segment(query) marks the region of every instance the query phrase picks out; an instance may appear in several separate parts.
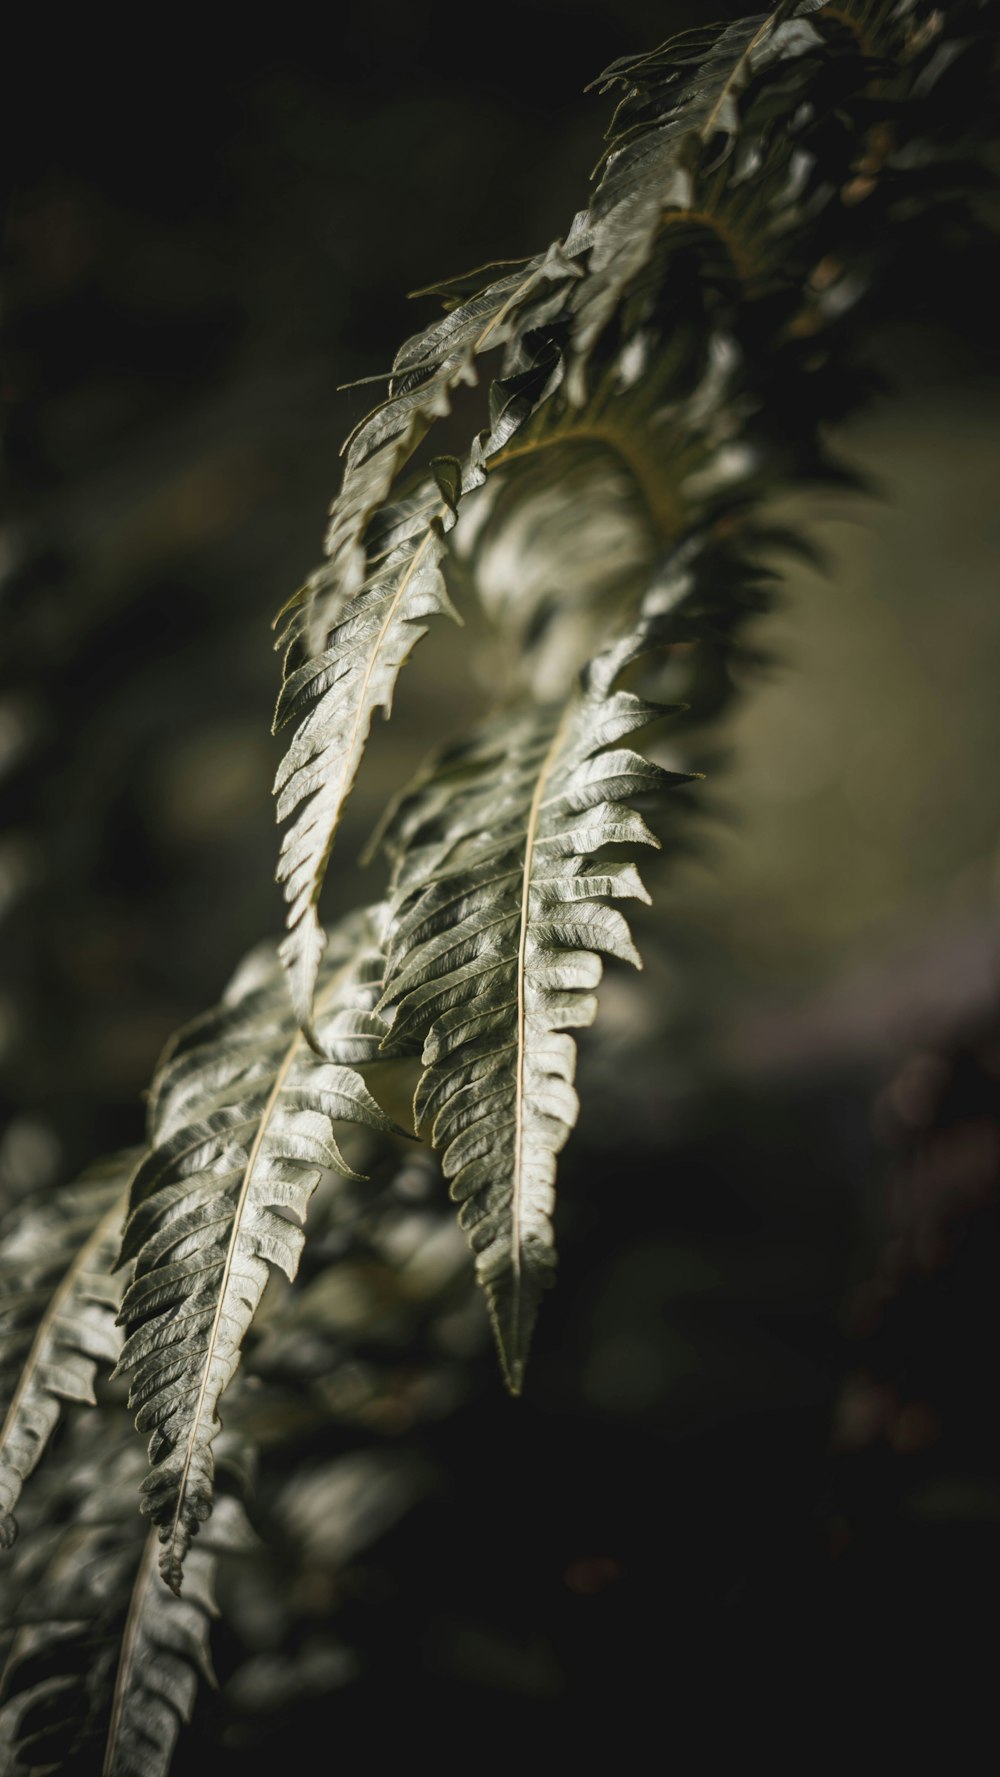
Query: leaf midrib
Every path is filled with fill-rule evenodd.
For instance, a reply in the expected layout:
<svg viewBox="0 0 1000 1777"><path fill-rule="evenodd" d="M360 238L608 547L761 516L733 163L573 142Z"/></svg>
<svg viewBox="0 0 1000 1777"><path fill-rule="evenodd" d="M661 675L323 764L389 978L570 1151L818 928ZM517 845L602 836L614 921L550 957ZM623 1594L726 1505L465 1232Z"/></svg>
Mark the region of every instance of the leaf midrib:
<svg viewBox="0 0 1000 1777"><path fill-rule="evenodd" d="M138 1643L142 1613L148 1586L156 1572L157 1532L154 1528L148 1535L132 1591L123 1635L109 1722L104 1763L102 1769L103 1777L113 1777L115 1757L125 1700L129 1686L130 1671Z"/></svg>
<svg viewBox="0 0 1000 1777"><path fill-rule="evenodd" d="M523 1193L524 1073L526 1055L525 1032L526 1022L525 971L531 872L537 828L548 778L562 747L564 734L574 706L571 701L565 710L541 765L527 819L522 885L520 931L516 967L517 1003L517 1057L515 1077L515 1111L514 1172L511 1207L513 1238L511 1244L511 1258L513 1278L513 1328L519 1327L522 1280L520 1225ZM517 1353L511 1351L511 1378L513 1384Z"/></svg>
<svg viewBox="0 0 1000 1777"><path fill-rule="evenodd" d="M198 1444L198 1434L217 1342L247 1199L263 1141L288 1074L304 1041L301 1031L297 1031L278 1070L272 1090L264 1107L244 1171L239 1194L233 1212L232 1231L228 1245L214 1313L206 1342L200 1384L187 1438L183 1465L178 1485L177 1499L169 1534L169 1547L174 1548L183 1510L191 1464Z"/></svg>
<svg viewBox="0 0 1000 1777"><path fill-rule="evenodd" d="M214 1314L206 1342L196 1406L187 1436L183 1466L178 1485L177 1500L169 1534L169 1547L174 1547L184 1505L189 1473L195 1450L198 1446L198 1433L234 1261L240 1235L243 1215L259 1154L273 1114L290 1071L305 1041L302 1031L297 1029L280 1066L270 1094L264 1106L243 1174L240 1190L233 1212L232 1230L228 1246ZM323 993L317 998L316 1009L331 999L352 965L349 960L337 972Z"/></svg>

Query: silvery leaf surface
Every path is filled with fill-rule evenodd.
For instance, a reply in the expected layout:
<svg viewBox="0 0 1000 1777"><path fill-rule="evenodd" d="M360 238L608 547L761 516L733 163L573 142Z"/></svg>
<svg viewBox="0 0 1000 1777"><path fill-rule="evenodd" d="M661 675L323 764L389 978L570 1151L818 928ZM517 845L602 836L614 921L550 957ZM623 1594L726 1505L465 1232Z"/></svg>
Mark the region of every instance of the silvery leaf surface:
<svg viewBox="0 0 1000 1777"><path fill-rule="evenodd" d="M401 803L387 841L397 859L387 929L388 964L381 1010L392 1015L392 1042L421 1044L424 1071L416 1093L415 1118L437 1148L477 1259L507 1382L520 1391L531 1330L555 1261L552 1226L557 1158L577 1118L574 1029L594 1021L603 956L640 963L619 900L649 899L632 860L596 856L608 845L631 847L658 844L633 802L684 781L624 744L664 711L613 683L636 645L631 642L596 661L563 705L531 707L488 726L453 748Z"/></svg>
<svg viewBox="0 0 1000 1777"><path fill-rule="evenodd" d="M113 1368L122 1343L116 1325L125 1279L116 1272L129 1178L141 1154L132 1150L93 1167L78 1184L57 1191L36 1205L29 1199L7 1220L0 1270L0 1546L10 1546L16 1534L15 1508L23 1487L42 1456L67 1402L93 1402L97 1367Z"/></svg>
<svg viewBox="0 0 1000 1777"><path fill-rule="evenodd" d="M181 1032L168 1052L151 1095L150 1151L133 1178L121 1255L135 1270L119 1316L127 1334L118 1369L127 1376L138 1429L149 1435L150 1471L143 1485L143 1507L160 1530L162 1574L176 1591L191 1538L212 1509L218 1401L237 1371L242 1343L274 1265L291 1279L297 1270L309 1198L325 1171L352 1175L336 1139L335 1126L347 1122L384 1132L394 1129L352 1063L373 1057L385 1028L371 1009L380 973L371 921L354 915L336 931L318 997L316 1016L326 1056L314 1053L297 1027L275 951L253 953L219 1007Z"/></svg>

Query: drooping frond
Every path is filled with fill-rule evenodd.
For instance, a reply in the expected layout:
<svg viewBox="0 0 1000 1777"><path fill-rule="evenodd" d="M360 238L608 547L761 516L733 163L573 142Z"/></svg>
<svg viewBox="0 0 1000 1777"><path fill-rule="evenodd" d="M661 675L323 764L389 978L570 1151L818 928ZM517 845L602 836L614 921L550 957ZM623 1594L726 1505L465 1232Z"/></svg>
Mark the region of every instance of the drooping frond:
<svg viewBox="0 0 1000 1777"><path fill-rule="evenodd" d="M298 724L276 782L279 820L288 822L278 870L288 906L283 956L298 1020L312 1042L311 1006L324 939L317 909L330 852L376 707L388 710L399 670L429 615L449 608L444 575L460 502L494 478L525 532L544 508L546 479L591 500L614 512L598 558L612 564L614 541L626 580L652 539L659 550L678 545L692 519L687 489L702 441L672 409L700 382L720 341L741 342L736 310L778 290L786 295L765 325L763 361L779 358L790 323L812 331L825 304L835 314L846 290L836 258L843 236L841 192L857 159L857 132L841 127L845 100L867 121L865 87L875 52L905 45L905 8L849 6L829 16L816 0L799 0L760 17L694 29L649 54L616 62L596 84L625 88L611 126L603 173L588 209L553 248L465 297L461 279L447 291L449 313L400 351L385 401L352 437L328 536L329 562L292 603L281 639L287 660L276 725ZM474 380L476 355L497 345L503 354L479 431L462 459L441 458L415 493L399 487L399 476L459 381ZM579 630L581 599L564 598L566 554L549 564L560 537L548 514L532 571ZM760 394L757 362L741 408L708 407L710 420L737 433ZM837 295L808 287L810 273L823 262ZM548 665L560 653L557 627L536 683L548 695ZM620 625L620 608L591 651Z"/></svg>
<svg viewBox="0 0 1000 1777"><path fill-rule="evenodd" d="M310 1049L295 1025L274 951L259 950L247 961L219 1007L182 1032L169 1052L153 1090L149 1154L134 1177L121 1256L136 1265L120 1316L127 1334L118 1369L129 1377L137 1428L151 1434L143 1506L161 1531L163 1576L176 1591L191 1537L211 1511L218 1401L238 1367L241 1343L262 1295L271 1264L295 1276L309 1198L323 1171L351 1172L334 1137L334 1124L342 1121L384 1131L393 1128L350 1062L375 1055L383 1028L370 1011L379 967L367 916L352 916L338 930L317 1007L317 1026L326 1054L345 1060L322 1060Z"/></svg>
<svg viewBox="0 0 1000 1777"><path fill-rule="evenodd" d="M66 1401L92 1401L96 1366L115 1364L121 1343L115 1322L125 1284L115 1273L129 1179L140 1156L138 1151L121 1154L93 1168L78 1184L18 1210L5 1229L0 1277L0 1399L4 1414L0 1430L0 1546L9 1547L17 1533L14 1510L23 1485L39 1462Z"/></svg>
<svg viewBox="0 0 1000 1777"><path fill-rule="evenodd" d="M640 965L626 921L611 901L648 898L633 862L594 858L605 847L658 843L631 802L686 780L621 744L664 712L614 682L642 645L631 640L593 662L577 691L562 705L529 707L520 715L495 722L451 750L399 810L388 841L398 855L387 935L388 964L381 1010L393 1007L392 1042L422 1044L423 1073L415 1099L416 1119L438 1149L477 1258L508 1383L518 1393L537 1305L554 1266L552 1225L556 1158L577 1118L573 1029L593 1022L602 954Z"/></svg>
<svg viewBox="0 0 1000 1777"><path fill-rule="evenodd" d="M625 88L609 128L603 175L589 207L592 238L587 277L574 294L573 363L569 380L572 399L579 405L585 398L584 368L592 346L611 317L628 284L647 264L666 209L687 207L689 180L680 150L695 131L706 136L719 126L733 127L726 103L750 63L751 55L781 28L777 12L691 29L648 54L623 58L609 67L594 85L604 92L619 84Z"/></svg>
<svg viewBox="0 0 1000 1777"><path fill-rule="evenodd" d="M275 726L302 719L276 779L279 819L295 816L284 837L278 874L288 902L288 933L281 950L297 1018L313 1047L320 1047L313 1020L313 1001L325 940L317 912L317 902L340 813L357 771L375 710L381 706L388 716L398 673L415 642L425 633L424 618L451 611L441 569L445 531L439 502L432 487L385 525L373 571L333 624L322 651L287 674L278 705Z"/></svg>
<svg viewBox="0 0 1000 1777"><path fill-rule="evenodd" d="M369 532L370 521L387 505L398 475L435 419L448 414L450 393L462 383L476 382L476 356L505 344L512 332L515 317L540 283L559 282L576 272L554 249L479 287L466 301L407 341L395 355L387 397L361 424L346 442L343 484L332 506L326 540L327 560L306 587L286 609L288 621L283 634L287 643L301 642L309 631L313 648L338 619L346 604L362 590L371 568L371 543L385 543L381 531ZM446 498L449 488L445 481L438 490Z"/></svg>
<svg viewBox="0 0 1000 1777"><path fill-rule="evenodd" d="M559 247L493 283L402 347L395 361L387 399L348 440L343 485L333 507L326 542L328 561L287 610L278 644L285 653L285 677L275 716L276 731L295 720L297 728L276 780L278 820L291 820L283 840L278 873L288 905L288 934L281 949L298 1020L313 1043L312 1004L324 942L317 905L340 816L362 758L373 714L380 706L388 716L399 671L432 615L452 614L441 565L462 488L462 465L444 457L414 495L392 502L393 485L433 420L448 413L450 391L461 382L476 382L475 356L508 340L517 314L537 312L531 298L540 282L562 289L578 270Z"/></svg>
<svg viewBox="0 0 1000 1777"><path fill-rule="evenodd" d="M181 1726L189 1720L200 1679L213 1681L208 1632L216 1610L211 1583L219 1554L247 1546L249 1532L240 1506L232 1496L220 1500L210 1529L189 1558L183 1599L175 1596L158 1573L156 1531L146 1531L134 1507L142 1461L133 1439L121 1445L116 1422L103 1414L71 1440L72 1483L63 1483L57 1535L27 1538L21 1569L7 1582L13 1635L3 1673L0 1713L0 1744L12 1775L43 1770L80 1777L166 1777Z"/></svg>

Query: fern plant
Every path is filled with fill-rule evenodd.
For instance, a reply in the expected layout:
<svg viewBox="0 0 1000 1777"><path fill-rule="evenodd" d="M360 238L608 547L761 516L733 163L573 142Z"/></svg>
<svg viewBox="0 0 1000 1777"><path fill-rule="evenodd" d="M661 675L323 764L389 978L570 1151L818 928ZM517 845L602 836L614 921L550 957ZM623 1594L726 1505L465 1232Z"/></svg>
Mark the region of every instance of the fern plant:
<svg viewBox="0 0 1000 1777"><path fill-rule="evenodd" d="M767 524L766 500L795 481L843 477L823 434L863 394L857 343L933 243L974 225L975 149L984 121L955 104L963 70L993 54L992 7L966 0L943 9L897 0L797 1L767 15L695 30L608 70L599 85L619 95L591 201L547 252L440 286L445 314L398 351L383 401L349 438L322 564L277 621L284 675L274 725L291 736L276 785L287 934L249 956L218 1006L174 1038L151 1086L147 1146L13 1212L5 1234L0 1491L9 1628L3 1732L12 1768L164 1772L208 1658L211 1565L249 1542L235 1497L215 1506L220 1401L240 1444L235 1477L263 1437L254 1403L291 1373L353 1376L331 1410L363 1420L379 1411L377 1369L310 1328L309 1293L289 1292L269 1313L264 1289L273 1270L295 1279L311 1200L342 1232L320 1274L346 1275L360 1248L394 1240L394 1180L413 1175L399 1082L413 1084L413 1134L436 1155L473 1253L508 1388L520 1393L541 1295L553 1279L557 1159L577 1120L575 1035L595 1021L603 962L641 964L621 902L650 899L636 865L664 820L683 818L701 771L703 732L735 692L751 619L767 606L775 551L804 545ZM377 842L387 861L382 900L324 932L319 905L338 830L376 712L390 713L397 680L415 643L474 602L490 634L495 709L467 735L447 735L389 809ZM430 453L462 384L482 395L478 421L463 455ZM450 1254L420 1313L433 1314L462 1276ZM453 1239L440 1200L421 1238ZM433 1398L432 1361L413 1397Z"/></svg>

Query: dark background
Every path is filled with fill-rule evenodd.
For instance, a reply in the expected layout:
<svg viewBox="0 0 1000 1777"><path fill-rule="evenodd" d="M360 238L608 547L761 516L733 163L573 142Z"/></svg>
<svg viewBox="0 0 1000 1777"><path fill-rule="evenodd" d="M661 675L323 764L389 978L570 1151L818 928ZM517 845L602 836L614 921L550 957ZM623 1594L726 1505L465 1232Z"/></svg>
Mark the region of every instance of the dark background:
<svg viewBox="0 0 1000 1777"><path fill-rule="evenodd" d="M991 1645L974 1628L1000 1577L1000 1485L994 1451L998 1138L996 696L996 366L980 319L963 333L934 306L941 266L929 267L924 313L872 341L873 361L898 392L845 427L842 450L876 480L879 497L798 495L788 510L829 551L830 577L797 567L760 639L778 660L721 737L731 761L709 793L697 852L670 877L643 934L651 985L644 998L612 977L584 1121L563 1169L561 1288L545 1312L528 1400L511 1407L486 1363L477 1395L430 1440L450 1489L392 1533L382 1590L354 1627L366 1650L358 1680L314 1711L387 1753L421 1728L459 1749L470 1702L502 1726L558 1724L565 1747L683 1720L713 1736L713 1709L752 1693L757 1724L809 1694L823 1722L876 1702L906 1727L934 1696L962 1715L987 1677ZM168 1032L214 999L244 950L281 921L273 868L270 616L317 561L341 443L371 393L337 385L387 369L397 342L435 312L405 292L484 261L529 253L562 232L583 202L609 103L581 89L611 59L705 16L701 6L513 4L473 23L420 4L234 22L223 44L163 16L121 34L62 25L31 45L8 117L0 694L0 1186L15 1197L142 1135L142 1093ZM351 863L384 799L436 728L443 699L456 727L483 701L451 634L419 655L352 802L328 893L333 909L378 890Z"/></svg>

